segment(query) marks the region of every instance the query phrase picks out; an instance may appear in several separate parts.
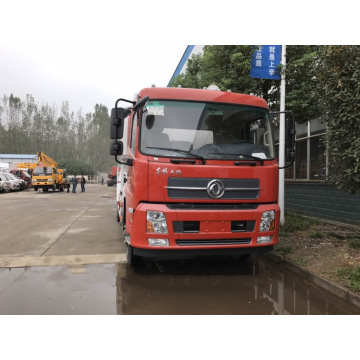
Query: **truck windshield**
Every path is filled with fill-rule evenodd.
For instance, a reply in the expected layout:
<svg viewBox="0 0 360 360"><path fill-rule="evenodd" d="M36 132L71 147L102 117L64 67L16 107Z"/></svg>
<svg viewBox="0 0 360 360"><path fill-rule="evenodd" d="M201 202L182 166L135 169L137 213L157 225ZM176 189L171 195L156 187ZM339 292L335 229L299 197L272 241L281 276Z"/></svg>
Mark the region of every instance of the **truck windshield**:
<svg viewBox="0 0 360 360"><path fill-rule="evenodd" d="M45 176L52 175L52 167L36 167L33 172L33 175L36 176L42 176L47 175Z"/></svg>
<svg viewBox="0 0 360 360"><path fill-rule="evenodd" d="M273 133L269 112L265 109L255 107L230 104L222 104L159 100L157 101L149 101L142 115L140 145L140 153L153 156L193 158L197 155L207 159L236 160L248 160L252 158L271 159L275 157Z"/></svg>

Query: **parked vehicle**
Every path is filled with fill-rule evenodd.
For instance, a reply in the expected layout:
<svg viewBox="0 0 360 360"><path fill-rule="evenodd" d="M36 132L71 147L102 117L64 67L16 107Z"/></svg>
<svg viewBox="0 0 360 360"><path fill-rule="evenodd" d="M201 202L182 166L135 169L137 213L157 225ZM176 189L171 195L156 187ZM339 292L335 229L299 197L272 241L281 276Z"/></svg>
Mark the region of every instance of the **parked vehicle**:
<svg viewBox="0 0 360 360"><path fill-rule="evenodd" d="M17 164L18 167L32 169L32 185L35 191L39 191L37 190L42 188L45 193L50 189L54 191L58 190L63 193L64 189L65 182L64 178L66 177L66 170L57 168L58 163L42 152L37 152L38 159L38 163L29 163Z"/></svg>
<svg viewBox="0 0 360 360"><path fill-rule="evenodd" d="M20 183L17 179L16 181L12 176L9 176L13 174L7 173L0 173L1 178L5 178L8 183L9 183L10 187L9 191L18 191L20 188Z"/></svg>
<svg viewBox="0 0 360 360"><path fill-rule="evenodd" d="M260 97L221 91L177 88L145 88L138 93L137 101L124 100L132 105L128 108L118 107L118 103L124 99L117 100L111 114L110 137L115 140L110 146L110 153L121 166L121 174L127 174L127 182L118 181L117 199L118 221L122 224L127 248L128 261L131 265L142 257L170 259L177 259L202 255L246 255L271 251L279 239L280 210L278 202L279 168L276 152L272 118L266 101ZM294 161L294 132L290 127L287 135L287 161Z"/></svg>
<svg viewBox="0 0 360 360"><path fill-rule="evenodd" d="M26 183L26 182L15 175L11 173L8 173L9 176L13 179L19 183L19 189L22 190L26 189L27 188Z"/></svg>
<svg viewBox="0 0 360 360"><path fill-rule="evenodd" d="M108 172L108 177L107 184L108 186L112 186L116 184L117 182L117 166L113 166L111 172Z"/></svg>
<svg viewBox="0 0 360 360"><path fill-rule="evenodd" d="M2 191L9 192L11 190L11 186L10 183L4 175L0 174L0 192Z"/></svg>
<svg viewBox="0 0 360 360"><path fill-rule="evenodd" d="M32 187L32 181L31 177L27 171L23 169L14 169L10 171L10 172L15 175L19 178L25 181L26 185L27 188Z"/></svg>

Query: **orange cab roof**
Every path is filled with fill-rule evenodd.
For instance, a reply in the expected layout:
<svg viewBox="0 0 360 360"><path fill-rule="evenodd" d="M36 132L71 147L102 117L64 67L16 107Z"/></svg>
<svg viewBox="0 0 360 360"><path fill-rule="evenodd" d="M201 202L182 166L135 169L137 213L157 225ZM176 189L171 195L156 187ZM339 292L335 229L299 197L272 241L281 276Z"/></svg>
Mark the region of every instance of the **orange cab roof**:
<svg viewBox="0 0 360 360"><path fill-rule="evenodd" d="M205 90L185 88L159 88L153 87L151 88L144 88L139 93L140 99L147 95L152 100L159 99L199 101L210 102L227 103L262 107L264 108L268 108L266 101L262 98L255 96L236 93L212 90Z"/></svg>

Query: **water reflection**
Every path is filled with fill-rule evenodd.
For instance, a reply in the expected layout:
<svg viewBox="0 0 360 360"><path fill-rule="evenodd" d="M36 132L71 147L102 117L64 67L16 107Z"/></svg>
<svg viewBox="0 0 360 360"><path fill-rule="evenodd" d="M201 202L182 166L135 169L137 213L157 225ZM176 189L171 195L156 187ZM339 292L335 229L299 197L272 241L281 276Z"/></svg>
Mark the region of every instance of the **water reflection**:
<svg viewBox="0 0 360 360"><path fill-rule="evenodd" d="M119 314L171 314L176 315L183 314L256 315L277 314L282 315L299 314L303 315L336 314L359 314L360 310L275 264L263 257L255 257L245 260L237 260L232 258L173 261L157 263L145 262L135 270L123 265L119 265L119 273L117 285L117 292L118 296L117 307Z"/></svg>
<svg viewBox="0 0 360 360"><path fill-rule="evenodd" d="M45 267L0 269L0 314L162 314L222 314L226 315L257 314L278 314L282 315L293 314L359 314L360 309L355 307L271 262L263 257L259 256L243 260L237 260L232 258L202 259L182 261L157 262L145 262L134 270L127 265L111 264L102 264L73 267Z"/></svg>

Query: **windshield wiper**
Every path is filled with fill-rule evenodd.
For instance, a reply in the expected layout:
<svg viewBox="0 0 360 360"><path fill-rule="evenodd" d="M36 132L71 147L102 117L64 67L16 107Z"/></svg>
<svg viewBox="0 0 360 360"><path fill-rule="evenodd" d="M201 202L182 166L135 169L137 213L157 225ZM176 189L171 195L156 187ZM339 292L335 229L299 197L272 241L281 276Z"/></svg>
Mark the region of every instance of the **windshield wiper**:
<svg viewBox="0 0 360 360"><path fill-rule="evenodd" d="M177 152L184 153L194 157L195 158L201 160L201 161L203 165L207 163L206 162L205 158L199 155L193 153L189 151L178 149L169 148L157 147L147 147L148 149L152 149L165 150Z"/></svg>
<svg viewBox="0 0 360 360"><path fill-rule="evenodd" d="M264 159L250 155L243 154L239 153L210 153L213 154L230 155L243 156L244 156L250 159L254 160L259 161L261 165L264 165ZM240 161L243 161L241 158Z"/></svg>

